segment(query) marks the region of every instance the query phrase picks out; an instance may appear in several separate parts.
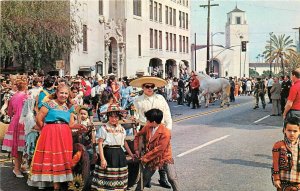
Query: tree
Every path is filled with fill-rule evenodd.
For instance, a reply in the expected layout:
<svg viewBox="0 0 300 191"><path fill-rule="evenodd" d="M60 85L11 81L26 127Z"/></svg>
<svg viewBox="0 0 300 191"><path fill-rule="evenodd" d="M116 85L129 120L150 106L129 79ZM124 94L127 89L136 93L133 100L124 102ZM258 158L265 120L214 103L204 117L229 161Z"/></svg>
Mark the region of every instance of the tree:
<svg viewBox="0 0 300 191"><path fill-rule="evenodd" d="M54 69L55 60L63 59L67 56L79 41L80 43L78 21L75 21L75 11L74 7L79 5L68 1L1 1L1 24L0 22L1 39L0 43L1 63L3 69L9 66L20 66L25 71L33 69L38 69L49 70Z"/></svg>
<svg viewBox="0 0 300 191"><path fill-rule="evenodd" d="M265 48L266 49L263 53L265 56L266 61L269 63L274 63L275 60L276 67L277 66L281 65L281 69L283 74L288 63L288 57L296 53L295 48L296 47L293 43L293 41L290 36L285 37L285 34L277 36L271 33L270 34L270 40L268 40L266 45Z"/></svg>
<svg viewBox="0 0 300 191"><path fill-rule="evenodd" d="M269 76L270 74L270 70L265 70L267 71L263 71L262 76L263 78L264 76L264 78ZM274 75L271 71L271 76L273 76Z"/></svg>
<svg viewBox="0 0 300 191"><path fill-rule="evenodd" d="M260 76L259 75L259 73L255 70L251 68L249 68L249 76L254 77Z"/></svg>
<svg viewBox="0 0 300 191"><path fill-rule="evenodd" d="M296 53L296 54L289 55L288 58L288 62L287 73L290 74L291 74L292 70L293 70L300 67L300 53Z"/></svg>

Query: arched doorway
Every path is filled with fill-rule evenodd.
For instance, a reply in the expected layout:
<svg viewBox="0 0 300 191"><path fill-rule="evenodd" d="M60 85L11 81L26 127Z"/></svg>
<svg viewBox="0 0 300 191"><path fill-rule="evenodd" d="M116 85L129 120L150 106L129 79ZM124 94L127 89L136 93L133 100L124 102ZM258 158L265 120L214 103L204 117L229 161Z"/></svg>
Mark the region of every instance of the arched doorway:
<svg viewBox="0 0 300 191"><path fill-rule="evenodd" d="M110 54L109 58L108 73L111 73L118 74L118 67L117 62L118 64L118 55L117 42L115 38L111 37L110 40L111 42L109 46L109 56Z"/></svg>
<svg viewBox="0 0 300 191"><path fill-rule="evenodd" d="M161 79L163 75L163 71L162 60L161 60L157 58L152 58L151 60L150 58L149 66L149 70L148 70L150 75L153 76L161 77Z"/></svg>
<svg viewBox="0 0 300 191"><path fill-rule="evenodd" d="M182 78L183 78L189 74L189 65L188 61L184 60L181 60L179 63L179 77Z"/></svg>
<svg viewBox="0 0 300 191"><path fill-rule="evenodd" d="M171 59L170 59L166 61L165 68L165 77L170 77L168 78L175 77L177 69L176 66L176 61Z"/></svg>
<svg viewBox="0 0 300 191"><path fill-rule="evenodd" d="M220 65L219 61L215 60L213 60L212 67L212 73L218 76L222 75L220 73Z"/></svg>

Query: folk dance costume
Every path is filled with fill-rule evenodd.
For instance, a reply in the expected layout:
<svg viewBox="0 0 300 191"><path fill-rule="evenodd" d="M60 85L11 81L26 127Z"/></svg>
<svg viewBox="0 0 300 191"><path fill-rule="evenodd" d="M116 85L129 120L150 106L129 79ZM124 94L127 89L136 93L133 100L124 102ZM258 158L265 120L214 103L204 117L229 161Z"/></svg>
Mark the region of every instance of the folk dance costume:
<svg viewBox="0 0 300 191"><path fill-rule="evenodd" d="M18 157L18 152L22 152L24 151L25 143L25 139L24 124L19 123L20 118L21 116L22 108L24 104L24 102L27 98L27 94L25 92L21 91L19 92L18 92L10 99L8 109L8 115L12 117L11 121L9 125L8 130L5 135L3 142L2 150L6 151L11 152L12 157Z"/></svg>
<svg viewBox="0 0 300 191"><path fill-rule="evenodd" d="M122 191L126 190L127 186L128 171L125 153L122 148L126 135L125 129L119 124L115 127L107 123L97 130L96 139L104 139L103 146L104 156L107 162L107 166L104 170L100 165L96 165L92 180L92 187L91 185L92 190L109 190Z"/></svg>
<svg viewBox="0 0 300 191"><path fill-rule="evenodd" d="M65 182L73 180L72 169L71 171L72 163L72 154L73 150L72 141L72 136L71 131L69 125L71 114L74 110L74 107L69 108L65 105L60 106L53 99L48 102L43 103L43 106L47 108L48 112L45 118L45 125L42 130L39 138L37 142L36 149L32 160L32 164L28 184L31 185L31 182Z"/></svg>

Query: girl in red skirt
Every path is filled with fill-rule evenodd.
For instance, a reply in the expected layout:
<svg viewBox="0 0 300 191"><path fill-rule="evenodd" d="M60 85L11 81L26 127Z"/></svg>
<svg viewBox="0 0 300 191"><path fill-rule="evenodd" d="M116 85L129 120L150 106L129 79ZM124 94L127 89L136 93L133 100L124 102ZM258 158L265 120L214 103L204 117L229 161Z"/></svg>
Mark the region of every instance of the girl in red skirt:
<svg viewBox="0 0 300 191"><path fill-rule="evenodd" d="M71 168L72 166L72 154L73 150L72 143L72 136L70 127L79 128L83 127L79 125L74 126L74 118L73 113L74 109L69 94L70 90L68 86L64 85L59 85L54 95L50 96L50 101L44 102L37 116L37 124L42 130L39 138L37 142L36 149L33 157L29 181L36 182L41 182L43 183L48 182L53 183L54 190L60 190L60 183L65 182L72 181L73 177Z"/></svg>

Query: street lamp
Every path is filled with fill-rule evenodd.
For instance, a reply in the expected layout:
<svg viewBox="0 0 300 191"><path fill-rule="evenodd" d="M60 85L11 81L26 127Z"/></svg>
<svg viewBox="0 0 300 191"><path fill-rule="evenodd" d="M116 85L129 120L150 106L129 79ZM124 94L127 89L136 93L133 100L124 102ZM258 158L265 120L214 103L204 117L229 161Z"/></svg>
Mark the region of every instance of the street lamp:
<svg viewBox="0 0 300 191"><path fill-rule="evenodd" d="M298 28L292 28L298 30L299 32L298 38L299 38L298 42L299 46L298 44L298 50L300 53L300 27L296 27Z"/></svg>
<svg viewBox="0 0 300 191"><path fill-rule="evenodd" d="M272 58L271 60L272 52L272 38L273 32L271 32L269 33L270 37L270 49L269 47L270 55L270 72L269 74L271 77L272 73ZM274 72L275 74L275 71Z"/></svg>
<svg viewBox="0 0 300 191"><path fill-rule="evenodd" d="M214 58L213 55L213 45L214 47L213 40L213 36L217 34L226 34L224 32L220 32L212 33L211 31L211 65L210 69L211 67L210 72L211 73L215 72L214 71L213 58Z"/></svg>

